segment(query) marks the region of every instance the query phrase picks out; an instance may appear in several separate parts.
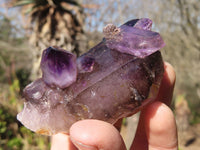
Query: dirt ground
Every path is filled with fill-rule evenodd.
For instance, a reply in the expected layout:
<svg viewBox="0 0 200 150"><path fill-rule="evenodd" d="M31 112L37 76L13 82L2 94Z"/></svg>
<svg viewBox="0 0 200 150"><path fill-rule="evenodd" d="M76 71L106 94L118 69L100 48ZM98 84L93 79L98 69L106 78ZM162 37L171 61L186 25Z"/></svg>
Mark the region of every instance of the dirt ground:
<svg viewBox="0 0 200 150"><path fill-rule="evenodd" d="M195 124L197 125L189 126L189 128L185 131L179 131L178 134L179 140L179 144L180 150L199 150L200 148L200 124Z"/></svg>
<svg viewBox="0 0 200 150"><path fill-rule="evenodd" d="M187 130L183 131L178 130L179 149L180 150L199 150L200 148L200 124L195 124L197 125L189 126ZM135 131L137 126L139 115L140 114L137 114L131 117L127 118L126 123L126 124L122 126L121 130L121 134L125 142L127 149L131 148L130 147L135 134Z"/></svg>

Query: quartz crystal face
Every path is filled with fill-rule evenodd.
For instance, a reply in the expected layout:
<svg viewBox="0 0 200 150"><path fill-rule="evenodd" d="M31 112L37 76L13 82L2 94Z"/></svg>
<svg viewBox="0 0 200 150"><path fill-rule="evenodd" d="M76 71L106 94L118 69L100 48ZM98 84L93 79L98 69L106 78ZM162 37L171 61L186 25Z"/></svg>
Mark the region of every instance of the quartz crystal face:
<svg viewBox="0 0 200 150"><path fill-rule="evenodd" d="M159 50L165 45L159 33L151 31L152 20L145 18L128 21L119 27L109 24L103 29L104 37L100 43L78 58L73 54L57 47L50 47L43 51L41 64L43 76L25 87L24 92L25 101L23 110L17 115L17 119L26 127L35 132L48 135L52 135L58 133L68 133L72 124L79 120L86 119L99 119L113 124L120 118L132 115L140 110L146 105L156 98L163 74L163 61Z"/></svg>

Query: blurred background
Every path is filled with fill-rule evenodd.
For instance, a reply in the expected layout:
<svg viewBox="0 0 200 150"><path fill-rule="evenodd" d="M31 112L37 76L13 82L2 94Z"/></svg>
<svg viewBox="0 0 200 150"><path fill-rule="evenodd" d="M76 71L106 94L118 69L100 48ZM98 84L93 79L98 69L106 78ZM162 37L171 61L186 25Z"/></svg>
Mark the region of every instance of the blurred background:
<svg viewBox="0 0 200 150"><path fill-rule="evenodd" d="M23 107L22 89L33 80L41 76L39 66L42 50L50 46L55 45L62 47L67 50L75 53L79 56L102 40L102 29L107 23L112 23L118 26L123 23L131 19L147 17L153 20L153 31L159 31L167 45L162 49L163 58L174 66L177 76L172 108L176 118L179 134L179 150L194 150L200 148L200 0L170 0L166 1L160 0L100 0L5 0L1 0L0 3L0 150L48 150L50 147L50 141L49 137L38 135L28 130L19 123L16 119L16 115ZM129 147L131 142L130 132L133 132L137 122L137 116L123 120L122 134L125 140L127 147Z"/></svg>

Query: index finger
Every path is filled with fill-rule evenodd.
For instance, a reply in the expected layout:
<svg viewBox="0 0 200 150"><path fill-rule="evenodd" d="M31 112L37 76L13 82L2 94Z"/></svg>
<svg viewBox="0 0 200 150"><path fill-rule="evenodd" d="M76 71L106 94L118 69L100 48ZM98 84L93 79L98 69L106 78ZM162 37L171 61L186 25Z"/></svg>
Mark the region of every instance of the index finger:
<svg viewBox="0 0 200 150"><path fill-rule="evenodd" d="M156 99L156 101L159 101L164 103L169 106L171 102L176 78L175 76L175 72L173 68L170 64L165 62L164 64L164 68L165 70L161 84L159 91L159 93ZM148 140L145 129L145 111L142 111L140 117L137 129L134 140L132 144L131 149L148 149Z"/></svg>
<svg viewBox="0 0 200 150"><path fill-rule="evenodd" d="M158 95L156 99L158 101L160 101L164 103L169 106L171 103L172 98L173 94L174 88L176 77L174 69L169 63L165 62L164 64L164 68L165 70L161 84Z"/></svg>

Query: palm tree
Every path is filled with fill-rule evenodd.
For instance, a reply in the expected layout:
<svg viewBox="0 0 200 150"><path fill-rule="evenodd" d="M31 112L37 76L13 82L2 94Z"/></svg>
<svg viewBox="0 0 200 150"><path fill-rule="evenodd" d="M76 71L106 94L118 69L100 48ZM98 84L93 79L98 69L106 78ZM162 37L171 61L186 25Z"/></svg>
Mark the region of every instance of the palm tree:
<svg viewBox="0 0 200 150"><path fill-rule="evenodd" d="M30 42L33 47L33 62L32 75L32 79L34 79L40 75L40 71L39 68L42 51L44 48L55 45L59 46L69 51L74 52L78 55L83 52L85 46L84 42L85 38L83 28L85 14L84 16L83 9L77 0L11 0L10 2L11 6L21 6L23 14L27 14L30 21L29 28L31 29Z"/></svg>

